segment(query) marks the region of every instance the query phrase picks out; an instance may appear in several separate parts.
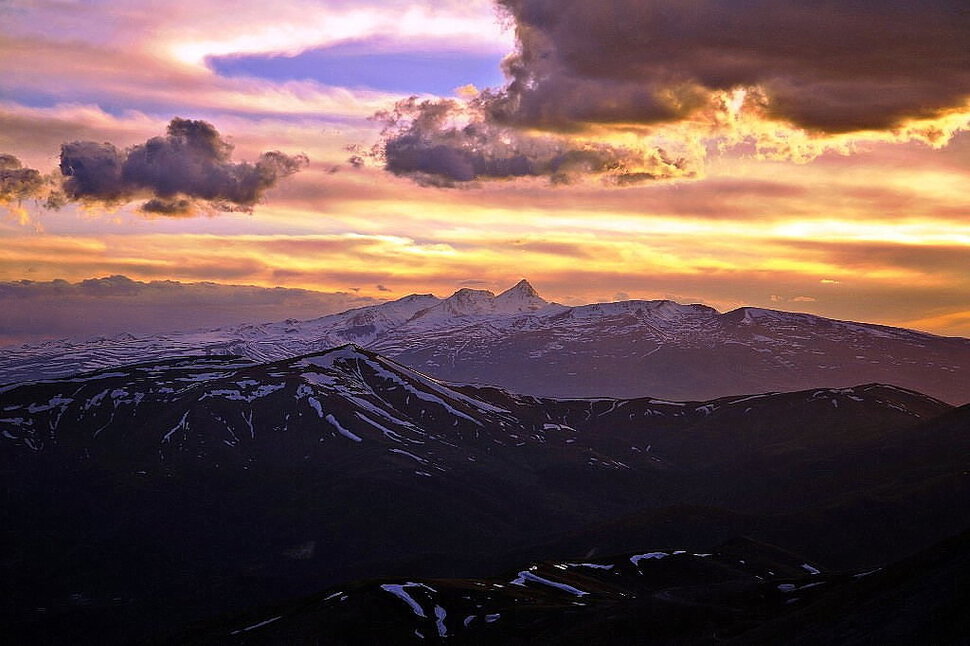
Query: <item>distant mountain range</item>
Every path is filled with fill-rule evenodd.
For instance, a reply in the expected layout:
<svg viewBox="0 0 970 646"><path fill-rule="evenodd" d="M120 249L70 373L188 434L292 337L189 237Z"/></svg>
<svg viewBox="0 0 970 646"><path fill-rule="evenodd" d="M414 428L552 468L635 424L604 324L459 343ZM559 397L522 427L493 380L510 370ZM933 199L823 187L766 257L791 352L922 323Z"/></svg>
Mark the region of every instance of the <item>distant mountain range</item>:
<svg viewBox="0 0 970 646"><path fill-rule="evenodd" d="M922 392L954 404L970 403L970 339L937 336L905 329L835 320L809 315L746 307L723 313L702 305L683 305L669 301L627 301L572 307L547 302L524 280L501 294L464 288L444 300L431 295L413 295L394 301L305 321L294 320L202 331L148 336L125 335L6 348L0 361L0 383L61 377L124 363L186 355L234 354L258 363L318 352L352 342L446 381L495 385L540 396L658 397L699 400L754 392L787 391L819 387L844 387L867 382L890 383Z"/></svg>
<svg viewBox="0 0 970 646"><path fill-rule="evenodd" d="M551 398L443 382L358 346L348 346L265 363L227 355L159 360L0 388L0 619L16 643L122 643L137 642L316 643L335 624L342 643L363 643L347 630L366 624L387 644L467 634L472 643L522 642L538 625L555 641L557 626L573 626L580 641L610 643L593 629L618 616L618 638L651 628L679 644L709 638L690 617L708 618L740 638L777 630L792 598L813 613L819 582L850 591L852 578L965 531L969 501L970 411L906 389L877 384L677 402L658 398ZM536 303L522 287L503 299L466 294L474 307L492 312ZM783 560L766 547L745 548L732 558L729 540L742 535L801 554ZM910 572L922 590L932 582L930 569ZM595 566L615 566L613 577Z"/></svg>

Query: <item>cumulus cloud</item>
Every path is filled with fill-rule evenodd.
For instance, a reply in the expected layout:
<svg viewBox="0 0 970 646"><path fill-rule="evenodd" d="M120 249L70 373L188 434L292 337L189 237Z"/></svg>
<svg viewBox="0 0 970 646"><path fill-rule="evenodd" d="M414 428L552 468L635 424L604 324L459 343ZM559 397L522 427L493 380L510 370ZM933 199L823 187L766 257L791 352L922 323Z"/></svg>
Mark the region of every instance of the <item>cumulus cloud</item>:
<svg viewBox="0 0 970 646"><path fill-rule="evenodd" d="M468 102L451 99L418 100L415 96L398 102L392 109L378 113L374 118L383 123L382 140L375 153L384 163L385 169L395 174L414 178L421 184L437 186L455 186L481 179L502 179L522 177L545 177L555 184L571 183L581 176L594 175L619 185L633 184L653 179L690 176L693 172L685 157L672 155L660 147L626 146L547 134L534 134L496 122L487 111L494 96L487 93Z"/></svg>
<svg viewBox="0 0 970 646"><path fill-rule="evenodd" d="M618 186L699 174L709 153L743 145L759 157L807 162L828 150L849 154L858 143L874 141L918 141L938 148L970 125L970 15L963 0L930 0L917 4L900 0L846 0L840 3L803 0L613 0L606 6L586 0L496 0L516 34L517 48L503 63L507 85L459 100L406 101L377 116L385 125L380 151L386 170L432 185L459 185L473 180L545 175L556 182L583 175L601 176Z"/></svg>
<svg viewBox="0 0 970 646"><path fill-rule="evenodd" d="M43 231L43 227L23 204L25 200L40 202L48 208L55 208L61 204L56 179L50 176L44 176L36 169L25 167L18 158L10 154L0 153L0 207L5 211L4 218L16 222L21 226L33 227L37 231Z"/></svg>
<svg viewBox="0 0 970 646"><path fill-rule="evenodd" d="M6 204L23 200L36 198L42 195L45 187L45 180L39 171L31 168L25 168L19 159L13 155L0 153L0 204Z"/></svg>
<svg viewBox="0 0 970 646"><path fill-rule="evenodd" d="M179 215L192 212L198 205L221 210L249 210L262 199L264 193L284 178L294 174L309 162L304 154L292 156L278 151L263 152L255 163L230 161L233 148L212 125L204 121L173 118L165 134L121 151L112 144L83 141L67 143L61 146L60 171L64 178L63 190L67 200L111 204L126 202L143 197L149 198L142 208L145 212L164 215Z"/></svg>
<svg viewBox="0 0 970 646"><path fill-rule="evenodd" d="M14 155L0 153L0 205L10 205L25 200L34 200L47 208L58 208L69 202L106 205L118 205L145 198L140 210L148 214L171 216L189 215L199 210L250 211L279 181L296 173L309 163L304 154L290 155L277 151L263 152L255 162L232 162L233 147L209 122L176 118L169 123L166 135L151 138L146 142L122 149L109 142L73 141L61 145L59 169L47 177L35 169L25 168Z"/></svg>

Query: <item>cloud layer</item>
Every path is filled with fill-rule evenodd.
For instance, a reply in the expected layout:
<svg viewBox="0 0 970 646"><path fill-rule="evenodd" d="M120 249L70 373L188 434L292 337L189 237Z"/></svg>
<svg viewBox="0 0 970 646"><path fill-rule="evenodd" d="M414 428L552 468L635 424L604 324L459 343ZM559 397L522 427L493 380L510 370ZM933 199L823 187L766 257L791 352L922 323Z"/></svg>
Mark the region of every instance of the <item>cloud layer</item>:
<svg viewBox="0 0 970 646"><path fill-rule="evenodd" d="M43 281L18 280L0 283L0 345L40 341L45 339L126 333L155 333L235 324L247 322L256 323L279 320L286 317L310 318L376 303L374 299L360 297L350 292L332 292L205 283L184 283L170 280L145 282L132 280L122 275L72 282L63 280ZM112 312L110 317L104 317L105 310Z"/></svg>

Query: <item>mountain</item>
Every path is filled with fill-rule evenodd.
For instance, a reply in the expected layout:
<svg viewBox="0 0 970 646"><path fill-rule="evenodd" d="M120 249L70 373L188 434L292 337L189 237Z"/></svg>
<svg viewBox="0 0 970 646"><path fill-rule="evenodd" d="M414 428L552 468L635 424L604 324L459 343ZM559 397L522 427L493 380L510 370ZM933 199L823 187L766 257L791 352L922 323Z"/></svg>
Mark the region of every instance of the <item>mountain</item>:
<svg viewBox="0 0 970 646"><path fill-rule="evenodd" d="M569 307L544 301L525 280L499 295L483 290L462 289L446 299L422 294L307 321L288 319L283 322L153 336L124 336L6 348L0 361L0 383L60 377L126 363L188 355L237 354L259 363L321 351L350 342L363 346L441 379L457 382L499 385L514 391L552 397L610 396L624 398L646 396L699 400L754 392L800 390L819 386L845 387L868 382L891 383L958 404L970 402L970 339L941 337L899 328L834 320L817 316L745 307L722 314L704 305L683 305L669 301L628 301Z"/></svg>
<svg viewBox="0 0 970 646"><path fill-rule="evenodd" d="M460 322L473 322L482 319L490 320L534 314L538 312L546 314L563 309L561 306L553 305L542 299L527 281L523 280L516 285L497 296L488 290L461 289L448 298L418 313L407 322L416 330L424 330L435 327L436 322L451 327Z"/></svg>
<svg viewBox="0 0 970 646"><path fill-rule="evenodd" d="M375 459L412 467L413 472L430 477L467 468L467 462L489 464L508 451L548 462L576 463L617 472L647 465L652 470L737 468L748 460L763 460L765 446L774 447L768 461L811 451L813 460L829 452L843 453L884 435L887 428L903 428L941 415L951 407L927 396L888 385L737 396L699 402L680 402L651 398L624 400L606 398L554 399L519 395L497 388L447 384L355 345L256 366L239 357L193 357L119 367L62 379L0 387L4 454L29 454L43 461L122 462L162 471L185 467L245 466L256 461L285 467L335 453L346 458L359 453L372 469Z"/></svg>
<svg viewBox="0 0 970 646"><path fill-rule="evenodd" d="M0 616L18 643L122 643L155 639L175 641L189 623L260 607L271 607L349 580L397 577L392 586L430 578L487 577L536 559L581 559L639 549L702 551L740 534L795 550L818 567L877 567L964 530L970 497L965 457L970 451L970 408L956 408L910 390L879 384L679 402L663 399L558 399L521 395L497 388L447 384L358 346L348 346L262 364L230 356L172 358L0 388Z"/></svg>

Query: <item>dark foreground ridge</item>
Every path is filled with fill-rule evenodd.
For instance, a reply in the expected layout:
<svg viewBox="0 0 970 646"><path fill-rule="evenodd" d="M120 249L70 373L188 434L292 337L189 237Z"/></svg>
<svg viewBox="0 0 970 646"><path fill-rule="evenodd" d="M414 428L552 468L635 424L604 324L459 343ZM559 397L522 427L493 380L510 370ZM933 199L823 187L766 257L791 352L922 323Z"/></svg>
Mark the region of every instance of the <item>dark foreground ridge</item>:
<svg viewBox="0 0 970 646"><path fill-rule="evenodd" d="M349 583L297 601L193 627L177 638L180 644L411 644L432 643L471 644L806 644L961 644L970 634L970 618L964 610L970 599L970 533L963 534L890 566L859 571L825 571L792 553L746 539L735 539L704 553L667 549L603 558L539 562L501 577L485 579L398 579Z"/></svg>
<svg viewBox="0 0 970 646"><path fill-rule="evenodd" d="M880 384L680 402L657 399L555 399L516 395L500 389L448 385L354 345L263 365L227 356L173 359L0 388L0 523L3 527L2 620L19 642L118 643L176 639L190 623L281 604L347 581L399 576L408 581L486 577L534 561L628 553L650 546L672 546L693 555L741 534L791 550L825 571L878 568L965 530L969 496L966 457L970 452L970 407L956 408L912 391Z"/></svg>

